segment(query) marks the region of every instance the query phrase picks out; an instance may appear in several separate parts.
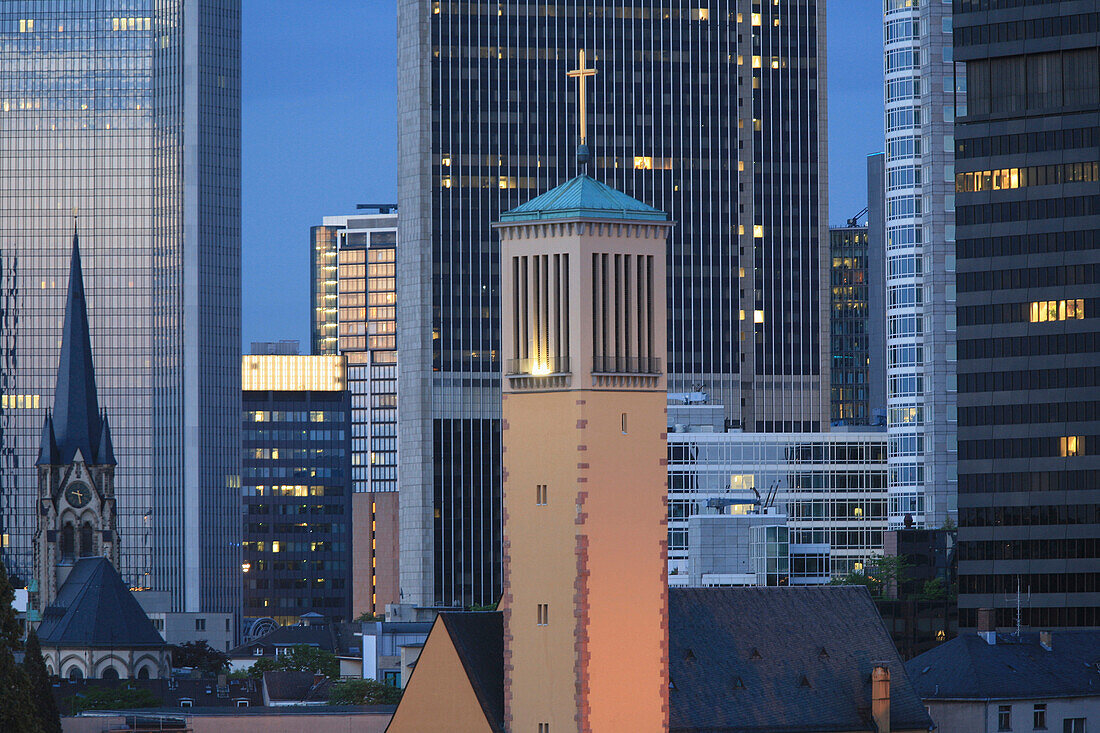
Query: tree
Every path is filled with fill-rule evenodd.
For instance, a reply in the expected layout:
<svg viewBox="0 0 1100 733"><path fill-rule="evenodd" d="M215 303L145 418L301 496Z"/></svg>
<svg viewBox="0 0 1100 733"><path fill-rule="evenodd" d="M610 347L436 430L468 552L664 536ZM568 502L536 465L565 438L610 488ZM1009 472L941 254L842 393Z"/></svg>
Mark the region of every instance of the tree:
<svg viewBox="0 0 1100 733"><path fill-rule="evenodd" d="M256 661L248 670L249 676L260 679L265 671L304 671L324 674L327 678L334 679L339 678L339 661L333 653L306 645L300 644L292 647L287 651L274 658L263 658Z"/></svg>
<svg viewBox="0 0 1100 733"><path fill-rule="evenodd" d="M53 695L52 684L42 655L39 640L34 630L29 633L25 648L25 654L23 667L28 679L36 714L43 733L62 733L59 710Z"/></svg>
<svg viewBox="0 0 1100 733"><path fill-rule="evenodd" d="M948 587L945 581L940 577L936 577L926 581L923 585L920 596L922 600L942 600L948 598Z"/></svg>
<svg viewBox="0 0 1100 733"><path fill-rule="evenodd" d="M208 642L204 641L188 642L170 647L172 662L173 667L189 667L199 669L204 676L211 677L217 676L229 663L228 655L209 646Z"/></svg>
<svg viewBox="0 0 1100 733"><path fill-rule="evenodd" d="M363 623L370 623L380 621L385 621L385 617L384 614L375 614L369 611L363 611L355 620L356 622Z"/></svg>
<svg viewBox="0 0 1100 733"><path fill-rule="evenodd" d="M23 733L44 733L35 712L31 696L29 681L24 671L15 661L15 653L20 647L21 630L13 608L14 592L9 581L4 564L0 561L0 731L19 731Z"/></svg>
<svg viewBox="0 0 1100 733"><path fill-rule="evenodd" d="M865 571L854 571L838 579L833 580L831 584L846 585L865 585L873 597L881 599L885 598L892 593L896 593L898 588L907 578L909 570L912 566L904 556L879 556L868 560Z"/></svg>
<svg viewBox="0 0 1100 733"><path fill-rule="evenodd" d="M909 571L913 566L905 556L882 555L872 559L869 574L877 584L879 597L884 598L890 595L897 597L902 584L908 579Z"/></svg>
<svg viewBox="0 0 1100 733"><path fill-rule="evenodd" d="M163 701L145 688L136 687L129 683L116 687L89 687L82 693L75 695L67 700L74 714L87 710L115 710L159 707Z"/></svg>
<svg viewBox="0 0 1100 733"><path fill-rule="evenodd" d="M333 685L330 695L329 705L396 705L401 701L402 689L373 680L350 680Z"/></svg>
<svg viewBox="0 0 1100 733"><path fill-rule="evenodd" d="M497 610L498 603L496 603L481 605L473 604L467 607L467 611L478 612L493 612Z"/></svg>

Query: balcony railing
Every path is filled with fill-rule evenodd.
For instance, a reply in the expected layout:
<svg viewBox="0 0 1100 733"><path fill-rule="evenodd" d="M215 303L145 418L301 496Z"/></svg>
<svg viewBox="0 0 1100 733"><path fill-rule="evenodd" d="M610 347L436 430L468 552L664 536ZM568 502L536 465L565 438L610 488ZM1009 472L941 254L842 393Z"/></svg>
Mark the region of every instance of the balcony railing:
<svg viewBox="0 0 1100 733"><path fill-rule="evenodd" d="M661 359L656 357L628 357L594 356L593 372L600 374L661 374Z"/></svg>
<svg viewBox="0 0 1100 733"><path fill-rule="evenodd" d="M508 376L546 376L556 374L569 374L569 357L545 357L543 358L513 359L507 360L506 367Z"/></svg>

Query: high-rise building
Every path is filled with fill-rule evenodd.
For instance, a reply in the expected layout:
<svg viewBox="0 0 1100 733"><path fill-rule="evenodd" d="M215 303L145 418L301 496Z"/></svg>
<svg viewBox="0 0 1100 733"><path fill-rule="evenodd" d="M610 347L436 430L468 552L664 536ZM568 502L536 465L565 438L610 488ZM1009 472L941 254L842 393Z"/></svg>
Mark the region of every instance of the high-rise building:
<svg viewBox="0 0 1100 733"><path fill-rule="evenodd" d="M0 297L4 312L0 327L0 536L6 537L3 555L12 573L26 580L31 574L37 481L34 464L45 408L54 401L54 374L60 343L67 249L64 244L73 208L79 209L85 279L101 402L109 411L119 468L115 480L121 573L128 586L170 591L177 610L236 612L240 603L240 336L240 0L183 0L80 3L27 0L0 4L0 201Z"/></svg>
<svg viewBox="0 0 1100 733"><path fill-rule="evenodd" d="M886 436L882 428L835 428L827 433L756 434L722 430L720 406L675 404L670 396L668 407L668 550L669 584L676 587L689 584L692 556L713 550L691 546L691 518L712 513L741 514L773 508L786 516L793 562L797 544L805 560L824 553L826 566L791 568L792 576L838 578L864 569L869 559L883 552L883 533L887 529Z"/></svg>
<svg viewBox="0 0 1100 733"><path fill-rule="evenodd" d="M890 487L890 526L940 527L956 516L957 483L955 393L955 332L953 140L954 109L965 87L965 77L952 61L951 3L938 1L884 0L885 83L885 229L887 344L887 412L889 439Z"/></svg>
<svg viewBox="0 0 1100 733"><path fill-rule="evenodd" d="M347 359L347 379L351 402L351 467L354 612L383 613L387 604L400 602L398 582L399 540L398 532L397 451L396 250L398 217L392 204L358 206L378 212L324 217L323 225L311 229L311 241L315 255L313 299L315 318L313 353L339 353Z"/></svg>
<svg viewBox="0 0 1100 733"><path fill-rule="evenodd" d="M956 58L967 66L968 104L956 127L959 325L959 626L975 627L979 608L995 609L997 626L1014 626L1019 589L1023 624L1042 627L1100 626L1100 573L1096 572L1100 517L1096 479L1100 461L1100 362L1097 358L1100 290L1100 54L1096 3L1067 0L1040 4L957 2L954 37Z"/></svg>
<svg viewBox="0 0 1100 733"><path fill-rule="evenodd" d="M873 153L867 157L867 237L868 259L867 269L869 310L867 320L869 371L868 393L873 425L885 424L886 414L886 382L887 362L885 298L886 257L885 236L885 153Z"/></svg>
<svg viewBox="0 0 1100 733"><path fill-rule="evenodd" d="M312 307L311 330L311 354L316 355L329 355L338 353L337 337L338 321L338 308L337 304L338 286L337 237L338 227L323 225L312 227L310 231L311 257L311 303Z"/></svg>
<svg viewBox="0 0 1100 733"><path fill-rule="evenodd" d="M501 581L500 334L498 246L488 228L500 213L575 175L577 95L568 71L577 68L579 50L587 53L592 104L592 177L664 211L678 223L668 242L668 385L678 391L704 390L727 409L729 422L753 431L820 430L828 424L827 239L825 208L825 4L815 0L760 3L732 0L709 4L644 0L627 8L560 3L538 6L511 0L492 5L402 0L398 4L399 195L401 240L398 256L401 423L401 588L407 601L422 604L463 605L496 601Z"/></svg>
<svg viewBox="0 0 1100 733"><path fill-rule="evenodd" d="M833 424L866 425L871 422L870 380L871 358L868 323L870 313L868 229L864 226L855 226L853 222L850 226L830 228L831 280L830 284L831 298L830 334L831 350L831 420Z"/></svg>
<svg viewBox="0 0 1100 733"><path fill-rule="evenodd" d="M353 619L351 577L351 512L349 431L350 413L344 357L337 355L306 356L262 353L242 356L242 441L243 546L244 616L254 618L270 617L282 625L296 624L302 614L316 610L337 621ZM279 349L254 349L254 351L283 351Z"/></svg>

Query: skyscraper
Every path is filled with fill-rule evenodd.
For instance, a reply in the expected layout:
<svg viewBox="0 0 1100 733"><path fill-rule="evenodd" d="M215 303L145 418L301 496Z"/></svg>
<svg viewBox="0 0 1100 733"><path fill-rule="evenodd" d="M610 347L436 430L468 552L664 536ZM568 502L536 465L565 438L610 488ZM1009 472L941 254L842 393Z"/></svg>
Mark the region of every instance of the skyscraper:
<svg viewBox="0 0 1100 733"><path fill-rule="evenodd" d="M172 591L177 610L237 611L240 599L240 446L240 265L239 184L240 0L107 1L93 4L29 0L0 5L0 212L0 344L0 532L5 560L14 574L30 580L37 486L34 464L45 408L53 402L53 377L59 350L71 210L79 208L85 279L101 402L109 411L119 468L115 481L123 577L130 586Z"/></svg>
<svg viewBox="0 0 1100 733"><path fill-rule="evenodd" d="M828 422L828 389L827 282L825 99L825 6L820 2L726 0L710 4L645 0L627 7L562 3L533 5L512 0L488 5L402 0L398 4L399 189L401 246L398 254L401 423L401 589L407 602L444 605L495 602L500 589L500 335L498 246L488 228L499 214L575 175L576 82L567 75L584 49L590 64L592 177L664 211L677 223L668 243L668 387L677 391L703 390L726 407L729 422L756 431L821 430Z"/></svg>
<svg viewBox="0 0 1100 733"><path fill-rule="evenodd" d="M870 364L871 358L868 323L871 307L869 296L868 227L855 225L854 221L847 226L830 228L831 270L831 316L830 320L831 360L831 419L834 424L867 425L871 423L870 380Z"/></svg>
<svg viewBox="0 0 1100 733"><path fill-rule="evenodd" d="M384 613L386 604L399 602L398 565L397 419L396 276L397 215L392 204L358 206L379 211L348 216L325 216L322 225L310 229L314 256L314 353L339 353L347 358L348 389L351 394L351 491L353 556L353 605L357 612Z"/></svg>
<svg viewBox="0 0 1100 733"><path fill-rule="evenodd" d="M1100 52L1096 31L1100 18L1095 2L1065 1L1026 6L1001 2L959 2L955 17L955 54L966 65L969 103L957 126L959 389L959 626L976 626L978 608L995 608L997 626L1014 626L1018 588L1022 595L1023 624L1041 627L1100 626L1100 575L1097 571L1097 545L1100 534L1097 483L1100 454L1100 361L1097 357L1100 289Z"/></svg>
<svg viewBox="0 0 1100 733"><path fill-rule="evenodd" d="M332 355L271 354L253 344L253 354L242 357L242 456L244 616L256 618L271 617L282 625L296 624L302 614L315 610L339 622L353 619L351 575L350 409L344 356Z"/></svg>
<svg viewBox="0 0 1100 733"><path fill-rule="evenodd" d="M892 528L908 525L938 527L956 516L957 485L955 391L954 192L952 182L954 109L965 80L952 61L951 3L942 1L884 0L885 79L886 283L887 341L887 402L889 445L889 521Z"/></svg>

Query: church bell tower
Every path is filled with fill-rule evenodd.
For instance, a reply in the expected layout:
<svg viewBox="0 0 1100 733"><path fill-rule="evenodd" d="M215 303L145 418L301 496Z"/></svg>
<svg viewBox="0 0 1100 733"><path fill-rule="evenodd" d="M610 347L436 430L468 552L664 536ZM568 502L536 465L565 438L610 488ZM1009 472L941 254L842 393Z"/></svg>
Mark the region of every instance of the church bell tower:
<svg viewBox="0 0 1100 733"><path fill-rule="evenodd" d="M81 557L105 557L118 569L119 559L114 484L116 462L106 413L99 409L77 233L74 228L62 341L53 409L45 418L38 460L38 525L35 542L38 589L36 607L41 610L51 606L74 563Z"/></svg>
<svg viewBox="0 0 1100 733"><path fill-rule="evenodd" d="M504 718L506 730L574 733L668 730L666 383L662 367L666 349L665 245L672 223L664 213L583 173L499 217L501 261L503 506L504 510L503 565ZM588 165L585 79L595 74L581 51L579 67L569 74L578 81L580 128L579 164Z"/></svg>

